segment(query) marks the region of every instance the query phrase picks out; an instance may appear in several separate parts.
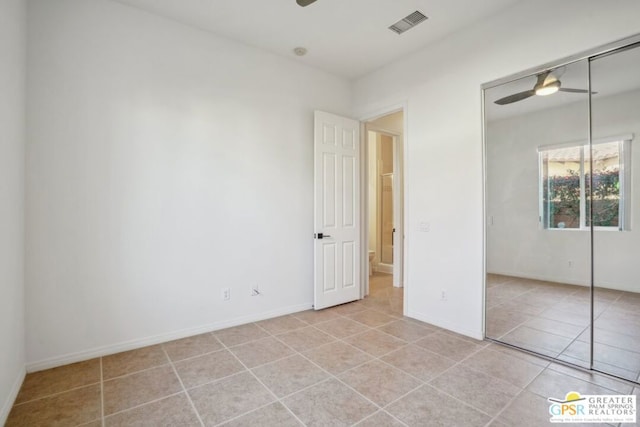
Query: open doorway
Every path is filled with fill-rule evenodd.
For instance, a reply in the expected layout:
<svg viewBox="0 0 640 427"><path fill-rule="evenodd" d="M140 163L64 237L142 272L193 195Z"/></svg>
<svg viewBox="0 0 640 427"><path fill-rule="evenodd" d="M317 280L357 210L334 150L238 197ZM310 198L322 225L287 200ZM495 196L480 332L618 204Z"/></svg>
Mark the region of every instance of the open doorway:
<svg viewBox="0 0 640 427"><path fill-rule="evenodd" d="M403 207L402 180L403 176L402 161L402 149L404 125L404 111L397 111L366 122L365 129L367 177L367 200L366 209L367 227L366 231L367 237L369 285L369 297L376 300L398 314L403 314Z"/></svg>

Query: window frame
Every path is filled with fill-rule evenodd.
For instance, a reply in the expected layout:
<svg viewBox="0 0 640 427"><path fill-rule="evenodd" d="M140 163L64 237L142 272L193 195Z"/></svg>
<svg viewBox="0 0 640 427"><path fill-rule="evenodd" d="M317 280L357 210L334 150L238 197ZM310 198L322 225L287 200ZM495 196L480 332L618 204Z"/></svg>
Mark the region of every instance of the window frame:
<svg viewBox="0 0 640 427"><path fill-rule="evenodd" d="M619 201L618 226L594 226L593 230L614 231L630 231L630 209L631 203L629 199L631 182L631 142L634 137L633 133L593 140L591 144L587 141L581 141L539 146L537 150L538 156L538 178L539 190L538 194L539 214L539 227L544 230L555 231L587 231L592 228L586 225L586 209L587 205L585 171L585 150L594 145L618 142L619 154L620 197ZM565 148L575 148L580 148L580 170L579 174L580 184L580 210L579 227L573 228L550 227L547 222L550 215L545 216L545 211L548 207L544 199L544 167L543 154L548 151Z"/></svg>

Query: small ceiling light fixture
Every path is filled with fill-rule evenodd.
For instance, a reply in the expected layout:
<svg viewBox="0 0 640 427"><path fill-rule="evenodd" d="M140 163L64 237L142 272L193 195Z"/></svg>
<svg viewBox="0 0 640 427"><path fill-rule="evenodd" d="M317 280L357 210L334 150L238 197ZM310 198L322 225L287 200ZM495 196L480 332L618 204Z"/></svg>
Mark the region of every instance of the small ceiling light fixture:
<svg viewBox="0 0 640 427"><path fill-rule="evenodd" d="M560 82L559 80L555 80L545 85L535 88L535 94L538 96L545 96L553 94L559 91L560 87Z"/></svg>
<svg viewBox="0 0 640 427"><path fill-rule="evenodd" d="M302 56L306 55L308 51L306 48L302 47L297 47L293 49L293 51L296 56Z"/></svg>

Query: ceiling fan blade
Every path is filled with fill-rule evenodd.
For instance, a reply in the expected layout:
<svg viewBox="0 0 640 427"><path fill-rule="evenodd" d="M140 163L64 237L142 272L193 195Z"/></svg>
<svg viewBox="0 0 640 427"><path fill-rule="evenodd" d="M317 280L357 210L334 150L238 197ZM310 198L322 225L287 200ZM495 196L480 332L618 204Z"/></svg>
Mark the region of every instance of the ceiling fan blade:
<svg viewBox="0 0 640 427"><path fill-rule="evenodd" d="M532 89L507 96L502 98L495 101L495 104L502 105L508 104L520 101L535 95L535 90Z"/></svg>
<svg viewBox="0 0 640 427"><path fill-rule="evenodd" d="M297 4L300 6L305 7L315 2L317 0L296 0Z"/></svg>
<svg viewBox="0 0 640 427"><path fill-rule="evenodd" d="M579 89L565 88L561 88L558 90L562 92L577 93L588 93L589 91L585 89ZM597 92L591 92L591 94L597 94Z"/></svg>

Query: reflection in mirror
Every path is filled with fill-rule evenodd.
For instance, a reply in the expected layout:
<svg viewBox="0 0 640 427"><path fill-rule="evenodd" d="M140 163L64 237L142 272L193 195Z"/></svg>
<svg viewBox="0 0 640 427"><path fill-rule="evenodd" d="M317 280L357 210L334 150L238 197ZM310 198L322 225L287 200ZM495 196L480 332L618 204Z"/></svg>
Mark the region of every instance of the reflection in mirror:
<svg viewBox="0 0 640 427"><path fill-rule="evenodd" d="M636 149L634 139L640 132L640 47L634 45L485 89L485 155L486 269L485 334L489 338L567 362L638 382L640 378L640 236L635 217L640 210L640 150Z"/></svg>
<svg viewBox="0 0 640 427"><path fill-rule="evenodd" d="M588 60L583 60L485 90L486 216L486 337L589 368L590 347L572 344L584 336L590 337L591 247L587 207L589 152L589 127Z"/></svg>
<svg viewBox="0 0 640 427"><path fill-rule="evenodd" d="M593 209L594 225L602 228L594 230L594 328L593 341L594 347L593 368L597 370L635 381L640 380L640 234L635 216L640 210L640 151L633 136L640 135L640 48L635 47L592 59L591 72L592 89L599 93L592 97L592 129L594 141L610 141L611 150L605 149L606 145L594 144L592 153L593 165ZM578 350L587 340L581 338L570 350Z"/></svg>

